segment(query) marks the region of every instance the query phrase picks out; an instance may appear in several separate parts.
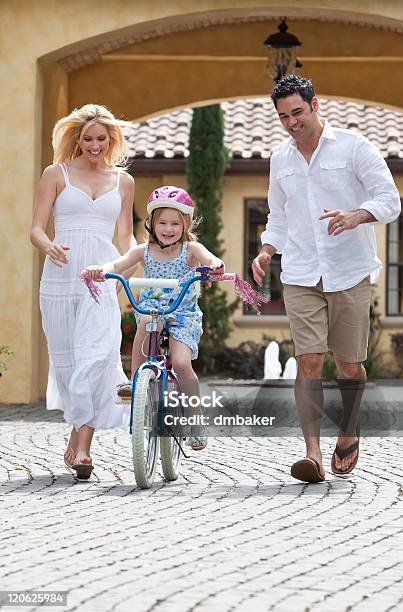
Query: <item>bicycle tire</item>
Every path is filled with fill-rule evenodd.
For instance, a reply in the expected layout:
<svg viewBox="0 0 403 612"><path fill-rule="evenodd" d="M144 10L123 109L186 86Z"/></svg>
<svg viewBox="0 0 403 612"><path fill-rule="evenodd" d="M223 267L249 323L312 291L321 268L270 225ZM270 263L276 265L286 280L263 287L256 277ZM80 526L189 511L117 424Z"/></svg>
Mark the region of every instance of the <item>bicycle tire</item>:
<svg viewBox="0 0 403 612"><path fill-rule="evenodd" d="M145 368L138 375L133 402L132 450L133 454L133 465L136 483L141 489L148 489L153 485L158 459L158 449L159 441L157 427L158 385L156 379L156 374L154 370L149 368Z"/></svg>
<svg viewBox="0 0 403 612"><path fill-rule="evenodd" d="M162 469L165 480L170 481L175 481L179 478L182 455L181 449L172 435L165 435L160 438L160 452ZM175 435L176 438L181 444L183 436L183 429L181 425L177 424L172 426L171 432ZM183 416L183 411L180 405L176 407L171 407L163 411L166 413L171 414L174 416ZM178 388L176 383L173 381L168 382L168 399L169 397L169 391Z"/></svg>

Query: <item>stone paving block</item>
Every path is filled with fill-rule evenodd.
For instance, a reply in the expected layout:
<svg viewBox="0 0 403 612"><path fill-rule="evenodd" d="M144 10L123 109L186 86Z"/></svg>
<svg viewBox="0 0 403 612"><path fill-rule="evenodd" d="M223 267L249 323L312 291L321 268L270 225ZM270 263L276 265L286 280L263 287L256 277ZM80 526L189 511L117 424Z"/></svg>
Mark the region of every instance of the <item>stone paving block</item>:
<svg viewBox="0 0 403 612"><path fill-rule="evenodd" d="M328 475L326 483L317 486L299 484L291 479L288 466L298 458L303 444L293 438L211 439L206 451L184 463L182 474L176 483L165 484L159 471L154 488L142 492L134 486L129 438L125 432L99 432L94 445L95 474L89 483L77 483L61 462L68 427L39 406L29 411L38 419L27 431L22 407L14 420L7 420L7 413L0 407L0 425L4 425L0 442L0 513L2 521L0 568L0 588L18 589L23 575L24 588L69 590L69 609L83 612L172 611L208 610L257 612L268 609L290 612L316 611L335 612L375 610L379 612L401 605L401 569L395 565L402 557L402 510L403 438L366 438L355 474L345 480ZM335 440L324 438L322 446L328 462ZM393 469L378 469L389 464Z"/></svg>

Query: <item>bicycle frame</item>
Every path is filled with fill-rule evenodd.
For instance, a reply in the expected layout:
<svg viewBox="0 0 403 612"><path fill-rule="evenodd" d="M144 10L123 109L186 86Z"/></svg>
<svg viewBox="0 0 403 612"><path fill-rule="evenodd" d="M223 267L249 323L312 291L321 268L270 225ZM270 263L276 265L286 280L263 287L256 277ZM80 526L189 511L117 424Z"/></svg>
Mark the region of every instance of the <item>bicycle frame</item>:
<svg viewBox="0 0 403 612"><path fill-rule="evenodd" d="M195 269L199 274L185 281L179 294L173 303L167 308L144 309L137 304L130 288L130 282L119 274L111 273L105 273L105 279L115 279L121 282L133 309L140 314L151 315L151 321L146 324L146 330L149 334L149 343L147 360L138 367L133 377L130 422L130 434L132 434L133 416L133 404L138 376L141 371L146 368L157 370L157 379L161 380L160 389L159 406L163 406L165 392L168 388L168 384L171 380L180 392L179 383L171 369L169 360L165 358L161 360L160 358L159 343L158 318L163 315L168 315L175 311L179 306L183 300L187 291L192 284L198 281L205 282L209 280L211 269L206 266L201 266ZM159 421L160 431L163 430L163 415L162 410L159 410ZM158 286L164 286L163 279L157 279L159 282ZM148 281L146 286L151 286L152 279L145 279ZM168 286L172 286L172 279L167 279ZM141 286L142 279L138 279L136 285Z"/></svg>

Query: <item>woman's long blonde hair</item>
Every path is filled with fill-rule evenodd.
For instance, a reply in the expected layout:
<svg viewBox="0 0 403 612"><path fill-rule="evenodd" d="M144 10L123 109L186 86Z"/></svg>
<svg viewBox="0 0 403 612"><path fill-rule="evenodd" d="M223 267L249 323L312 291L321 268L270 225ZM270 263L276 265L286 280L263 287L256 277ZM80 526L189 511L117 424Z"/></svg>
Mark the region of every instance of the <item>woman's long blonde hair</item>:
<svg viewBox="0 0 403 612"><path fill-rule="evenodd" d="M101 105L93 104L87 104L79 108L74 110L67 116L60 119L56 124L53 131L52 142L54 153L54 163L63 163L78 157L81 153L81 149L79 143L85 132L90 126L97 123L105 126L108 132L110 139L109 147L103 160L112 167L125 161L125 140L122 130L114 116L107 108Z"/></svg>

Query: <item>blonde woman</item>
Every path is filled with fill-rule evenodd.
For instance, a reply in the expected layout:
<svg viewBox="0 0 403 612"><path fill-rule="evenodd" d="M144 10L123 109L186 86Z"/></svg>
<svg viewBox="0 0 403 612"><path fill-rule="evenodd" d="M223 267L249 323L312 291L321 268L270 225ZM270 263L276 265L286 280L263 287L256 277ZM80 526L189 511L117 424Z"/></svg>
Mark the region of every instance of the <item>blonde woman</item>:
<svg viewBox="0 0 403 612"><path fill-rule="evenodd" d="M112 113L103 106L88 104L56 122L53 134L54 163L45 169L39 184L30 238L33 244L46 255L40 286L40 306L44 331L47 339L50 360L47 400L47 409L62 409L66 421L72 428L64 459L67 466L75 470L77 478L88 479L93 469L90 448L95 429L105 429L120 426L123 420L122 409L114 404L114 393L116 385L125 379L120 362L120 312L114 283L107 283L100 304L94 304L80 278L80 273L85 267L116 258L119 254L112 242L116 224L121 249L125 252L137 244L133 235L132 213L134 182L131 176L116 166L124 160L124 136ZM52 211L54 219L55 238L52 242L45 232Z"/></svg>

